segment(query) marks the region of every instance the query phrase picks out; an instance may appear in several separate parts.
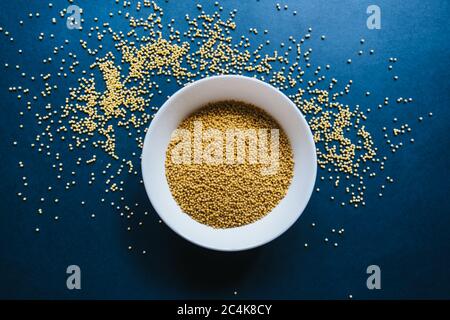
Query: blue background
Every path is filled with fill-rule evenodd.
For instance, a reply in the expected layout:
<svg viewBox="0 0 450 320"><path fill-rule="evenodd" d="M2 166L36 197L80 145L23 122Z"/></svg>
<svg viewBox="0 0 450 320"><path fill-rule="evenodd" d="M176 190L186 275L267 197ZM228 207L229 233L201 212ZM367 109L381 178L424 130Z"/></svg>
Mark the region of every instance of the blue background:
<svg viewBox="0 0 450 320"><path fill-rule="evenodd" d="M241 253L224 253L209 251L189 244L159 222L147 199L139 176L126 177L126 198L129 203L140 203L132 220L120 217L115 209L98 201L103 188L101 184L88 189L84 182L66 194L62 187L47 197L60 197L60 204L46 203L43 216L37 215L38 200L48 185L56 185L55 172L50 168L54 161L29 147L39 129L34 118L35 108L21 119L17 112L25 106L7 88L22 84L21 72L38 75L49 69L39 61L51 55L54 46L69 38L71 43L65 50L75 52L84 68L94 61L79 47L80 32L68 30L57 13L69 3L53 0L53 9L49 9L46 1L1 1L0 25L14 37L13 43L0 33L0 103L2 112L0 118L1 155L0 176L0 298L129 298L133 299L178 298L278 298L301 299L346 299L350 293L354 299L450 298L450 203L448 194L450 142L448 132L450 96L449 2L444 0L374 1L323 0L319 1L279 1L282 6L288 4L289 10L275 11L276 0L221 1L225 13L237 8L238 34L248 34L249 27L257 27L260 32L254 42L262 42L262 30L268 29L272 45L286 41L291 34L298 39L313 27L313 39L308 43L313 49L312 65L332 64L332 76L344 83L350 79L354 81L351 94L341 100L373 109L367 125L373 133L380 152L390 157L382 176L389 175L395 179L395 184L387 184L382 198L378 197L379 187L375 184L367 191L365 208L342 207L328 199L335 193L327 182L317 181L320 192L315 191L308 206L297 223L281 237L264 247ZM405 140L403 150L391 155L381 131L382 126L392 127L393 116L413 127L414 145ZM196 1L158 1L164 9L166 24L171 17L182 21L186 13L197 15ZM75 1L83 9L87 28L95 15L105 19L114 6L112 1ZM66 290L66 267L72 264L80 265L82 272L82 290ZM382 290L368 290L366 268L372 264L380 265L382 273ZM368 30L366 9L371 3L381 7L382 30ZM50 99L63 104L69 86L75 86L77 76L71 76ZM393 102L396 97L414 97L414 104L393 104L379 111L376 107L387 95ZM38 32L55 33L55 40L37 41ZM399 58L392 71L387 71L389 57ZM200 1L207 12L213 10L213 1ZM28 199L25 203L15 194L25 189ZM173 93L177 88L161 83L164 92ZM86 180L89 172L80 169L78 179ZM28 12L40 12L40 18L28 19ZM22 176L28 176L29 187L22 187ZM113 19L118 27L125 26L125 20ZM345 227L344 236L330 232ZM25 161L25 169L18 169L17 161ZM59 17L57 26L50 23L51 17ZM154 103L159 106L165 99L160 95ZM122 152L128 152L128 144L118 146ZM28 85L39 92L38 81ZM368 49L375 49L375 55L368 56ZM100 156L99 163L112 161ZM320 34L326 34L326 41L320 41ZM391 80L394 73L400 77L398 81ZM20 28L18 20L25 20L25 25ZM21 64L21 71L13 69L16 64ZM74 156L66 151L62 158ZM360 49L365 51L361 57L356 54ZM18 48L24 49L24 54L18 55ZM417 120L419 116L425 117L421 124ZM106 203L120 196L112 195ZM348 57L353 60L351 65L346 64ZM363 96L366 91L371 91L370 97ZM132 233L125 229L132 225ZM365 38L364 46L358 41Z"/></svg>

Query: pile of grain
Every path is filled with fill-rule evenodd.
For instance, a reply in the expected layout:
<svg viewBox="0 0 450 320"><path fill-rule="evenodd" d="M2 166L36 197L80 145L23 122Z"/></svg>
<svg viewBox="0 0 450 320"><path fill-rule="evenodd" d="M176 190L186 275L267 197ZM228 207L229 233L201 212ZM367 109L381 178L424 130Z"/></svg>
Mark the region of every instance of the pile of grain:
<svg viewBox="0 0 450 320"><path fill-rule="evenodd" d="M243 163L237 163L229 164L224 162L215 164L202 162L198 163L173 163L172 152L180 139L173 139L169 145L166 156L166 175L170 189L175 199L183 211L199 222L218 228L227 228L240 226L251 223L263 217L273 209L285 196L292 179L294 163L292 150L288 138L277 122L266 113L255 106L235 101L223 101L209 104L186 118L179 126L179 129L186 129L190 132L194 132L195 123L202 123L203 130L214 129L224 132L230 129L239 129L243 130L254 129L279 129L279 155L278 159L279 167L273 174L264 174L264 169L268 165L260 162L250 163L248 156ZM202 139L203 148L209 144L208 139ZM249 140L246 140L246 149L249 150ZM237 156L237 147L233 150Z"/></svg>

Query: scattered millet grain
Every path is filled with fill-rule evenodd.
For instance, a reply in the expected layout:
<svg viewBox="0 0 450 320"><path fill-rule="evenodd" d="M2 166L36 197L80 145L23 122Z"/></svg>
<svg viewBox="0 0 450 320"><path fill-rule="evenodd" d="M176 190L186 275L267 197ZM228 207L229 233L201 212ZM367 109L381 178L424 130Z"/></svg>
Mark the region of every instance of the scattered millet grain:
<svg viewBox="0 0 450 320"><path fill-rule="evenodd" d="M331 183L340 194L326 194L335 204L347 208L347 204L360 208L365 205L366 182L388 171L386 152L391 149L395 152L402 142L391 142L385 135L389 148L378 145L376 122L370 122L369 110L380 110L389 105L388 96L383 102L372 105L372 93L366 89L367 102L365 106L343 104L340 99L351 91L349 85L342 86L333 76L330 64L316 67L310 42L315 36L309 27L306 35L290 36L281 47L270 35L270 30L264 30L264 40L245 33L236 24L237 9L232 9L225 15L225 9L216 1L213 8L205 4L195 14L176 21L165 16L162 8L155 1L145 0L134 4L128 1L111 3L110 11L82 21L83 27L77 35L80 41L70 41L65 37L73 31L60 32L48 35L40 30L44 24L31 14L27 24L31 38L25 39L50 48L48 54L38 55L47 71L39 75L34 67L29 70L13 61L1 61L8 77L20 76L20 84L12 83L8 90L16 99L20 120L20 128L35 136L35 142L14 141L13 146L18 148L26 144L35 152L47 157L56 173L54 180L36 198L17 192L22 201L34 203L37 209L42 206L39 197L51 198L53 193L63 201L74 198L68 191L85 187L91 192L100 183L106 185L97 199L101 203L109 203L109 197L120 198L115 207L121 217L131 220L137 216L124 196L133 185L124 175L139 176L139 154L147 127L165 96L173 93L172 88L164 87L167 82L181 86L208 76L222 74L236 74L254 77L271 84L287 94L303 112L312 130L316 144L321 175L327 177L318 183ZM5 50L16 53L18 48L6 26L0 26L0 32L6 37ZM391 101L403 104L413 102L412 98L391 97ZM367 47L368 55L360 58L376 59L375 50ZM23 126L26 116L31 117L37 126ZM75 181L66 181L66 174L76 170ZM391 138L404 139L413 142L413 137L400 134ZM53 95L59 90L64 90L65 101ZM18 14L19 26L28 15ZM417 119L422 124L426 115L435 117L427 112ZM83 182L84 169L92 174ZM389 66L395 64L398 58L389 58ZM63 8L58 15L63 19L67 13ZM112 157L113 162L105 158L101 151ZM284 5L278 4L272 10L281 10ZM330 191L325 186L321 186L324 195ZM27 57L31 51L23 50L22 56ZM57 186L60 182L64 186L62 193ZM394 179L387 177L387 182L392 183ZM254 30L263 26L250 26ZM29 166L20 170L32 170ZM46 201L47 207L53 202ZM52 210L46 207L45 213Z"/></svg>
<svg viewBox="0 0 450 320"><path fill-rule="evenodd" d="M275 174L262 175L261 169L268 164L260 163L250 163L249 159L245 159L244 163L223 163L215 164L207 163L175 164L172 160L172 150L180 142L176 139L172 140L167 150L165 166L166 170L166 177L173 196L183 211L199 222L217 228L228 228L240 226L254 222L269 213L285 196L292 179L294 166L292 149L287 137L276 121L263 111L255 106L235 101L222 101L209 104L196 111L181 122L178 129L186 129L193 133L195 123L201 121L204 130L215 129L224 132L230 129L238 129L242 130L279 129L279 167ZM209 142L203 138L202 142L203 148L207 146ZM245 141L248 153L249 140ZM192 154L195 154L191 143ZM233 150L237 154L237 147Z"/></svg>

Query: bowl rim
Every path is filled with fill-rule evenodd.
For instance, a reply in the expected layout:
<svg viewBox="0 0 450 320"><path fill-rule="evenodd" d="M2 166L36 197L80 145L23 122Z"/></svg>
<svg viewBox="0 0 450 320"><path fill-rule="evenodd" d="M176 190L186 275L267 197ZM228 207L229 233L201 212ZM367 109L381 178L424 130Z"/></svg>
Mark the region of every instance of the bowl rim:
<svg viewBox="0 0 450 320"><path fill-rule="evenodd" d="M148 126L143 143L141 158L141 174L146 193L155 211L164 223L173 231L178 235L189 242L204 248L217 251L230 252L236 252L253 249L264 245L276 239L284 233L295 224L304 211L309 202L314 189L315 183L317 176L317 160L316 147L310 127L303 114L293 102L279 89L265 82L254 77L250 77L241 75L215 75L203 78L190 83L181 88L168 98L158 110ZM175 228L169 220L160 212L164 210L160 207L159 201L155 201L154 195L150 192L151 188L144 177L144 169L148 152L146 152L146 146L149 139L155 129L155 125L165 114L175 98L194 86L198 86L208 81L213 81L220 78L239 79L249 81L253 81L271 90L275 90L279 94L280 98L284 99L295 111L300 120L305 125L307 141L313 148L312 156L313 170L311 180L311 185L308 190L304 190L306 199L302 205L298 207L296 216L289 225L288 223L276 233L260 242L253 245L240 248L228 248L218 247L190 238Z"/></svg>

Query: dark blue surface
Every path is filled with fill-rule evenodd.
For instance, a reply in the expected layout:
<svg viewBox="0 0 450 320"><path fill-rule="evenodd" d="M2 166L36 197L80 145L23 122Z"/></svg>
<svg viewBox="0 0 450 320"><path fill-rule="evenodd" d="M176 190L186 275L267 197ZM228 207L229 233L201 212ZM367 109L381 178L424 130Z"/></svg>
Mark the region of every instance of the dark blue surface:
<svg viewBox="0 0 450 320"><path fill-rule="evenodd" d="M289 10L275 11L276 0L221 1L225 13L237 7L238 34L248 34L249 27L257 27L260 32L254 42L262 42L261 30L267 29L272 43L286 42L290 35L300 38L312 26L314 36L308 45L313 48L312 65L332 64L332 76L345 83L351 78L354 82L351 94L342 101L372 108L368 124L381 153L388 154L389 160L383 173L394 178L396 183L388 184L381 199L375 183L368 191L365 208L342 207L329 199L334 187L319 180L320 192L314 193L307 208L297 223L285 235L265 246L251 251L231 254L208 251L189 244L159 222L147 199L139 176L127 176L125 194L129 204L139 203L132 220L120 216L108 203L119 200L120 194L105 196L105 203L99 202L105 185L99 184L89 188L83 183L68 192L64 191L65 180L57 184L52 166L55 161L29 147L39 130L33 115L42 111L44 103L27 113L24 103L8 92L8 88L26 83L38 95L40 87L21 78L20 72L38 75L52 67L40 62L67 38L72 42L64 49L77 54L83 69L94 61L79 46L80 32L68 30L60 18L55 26L49 22L69 2L53 0L53 10L43 1L1 1L0 25L14 37L13 44L1 33L0 67L2 75L0 82L1 111L0 126L1 147L0 260L0 298L255 298L346 299L350 293L355 299L450 298L450 203L448 194L450 143L448 132L450 109L450 59L449 28L450 6L447 0L376 1L382 12L382 30L366 29L366 8L373 1L281 1L280 5L289 4ZM405 140L403 150L392 155L383 139L382 126L392 127L393 116L413 127L414 145ZM166 23L173 17L181 21L186 13L197 14L196 1L159 1L165 12ZM115 1L79 1L88 27L93 16L106 18ZM82 290L67 291L65 269L70 264L80 265L82 272ZM366 289L366 267L372 264L380 265L382 273L382 290ZM50 100L56 106L62 104L70 86L76 86L76 76L69 76ZM414 103L406 105L392 103L388 108L376 109L387 95L393 101L398 97L414 97ZM77 181L87 181L91 170L101 170L100 164L92 169L77 169ZM48 194L43 215L36 214L42 194ZM392 72L387 71L389 57L399 58ZM122 153L137 151L125 143L119 147ZM201 1L206 12L213 8L213 1ZM161 83L164 92L173 93L177 88ZM54 142L54 153L64 149L63 142ZM331 233L332 229L346 228L343 236ZM27 13L39 11L41 17L29 19ZM59 185L61 190L45 191L48 185ZM26 192L28 200L23 202L16 192ZM41 42L36 39L41 31L46 34L46 40ZM27 176L29 185L23 188L22 176ZM154 102L159 106L165 99L161 95ZM17 161L25 161L25 168L19 170ZM99 162L112 162L106 157L100 156ZM65 151L61 156L73 158L73 154ZM124 23L114 17L116 28ZM320 41L320 34L326 34L326 41ZM398 81L391 80L394 73L400 77ZM375 54L369 57L368 50L374 48ZM359 49L365 50L363 56L356 55ZM25 111L23 118L18 116L19 109ZM61 200L58 204L52 203L55 196ZM348 57L354 60L350 66L346 64ZM47 39L50 33L55 33L55 39ZM372 93L368 98L363 95L367 90ZM420 124L417 120L419 115L425 118ZM17 63L22 67L18 72L14 67ZM24 26L19 27L19 20L24 20ZM365 38L364 46L358 41ZM331 243L323 242L327 236Z"/></svg>

